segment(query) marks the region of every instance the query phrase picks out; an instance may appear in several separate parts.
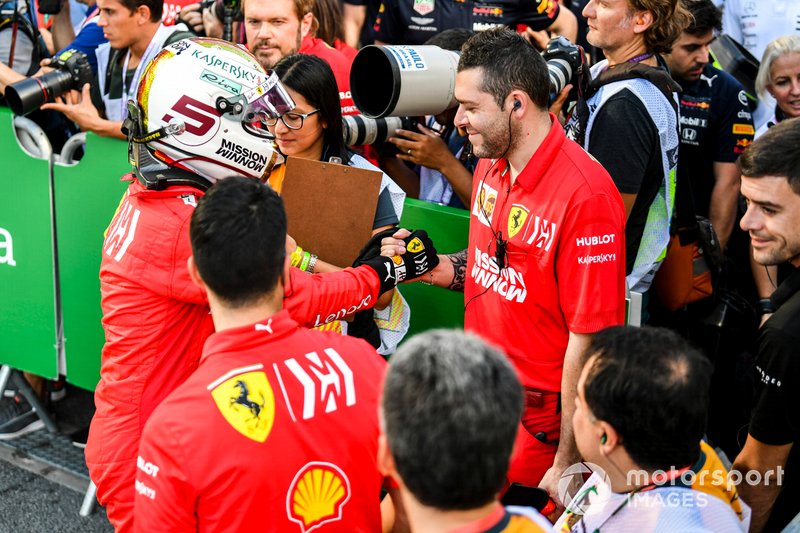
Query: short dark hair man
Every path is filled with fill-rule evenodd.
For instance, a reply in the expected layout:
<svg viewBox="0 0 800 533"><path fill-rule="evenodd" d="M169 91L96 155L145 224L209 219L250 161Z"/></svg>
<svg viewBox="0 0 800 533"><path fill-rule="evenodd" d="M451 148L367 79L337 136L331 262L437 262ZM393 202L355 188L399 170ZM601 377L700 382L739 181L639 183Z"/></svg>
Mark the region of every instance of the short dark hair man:
<svg viewBox="0 0 800 533"><path fill-rule="evenodd" d="M378 401L386 363L365 341L333 333L302 330L283 308L285 280L289 278L289 262L286 252L286 217L280 197L264 183L248 178L230 178L219 182L200 200L192 217L190 230L192 250L189 266L190 276L207 294L216 332L206 341L198 369L157 407L144 428L137 465L135 523L137 531L191 531L310 530L321 524L335 531L380 531L380 496L384 477L378 472Z"/></svg>
<svg viewBox="0 0 800 533"><path fill-rule="evenodd" d="M574 139L599 161L610 174L623 198L627 216L625 231L627 284L631 291L646 293L665 254L670 237L669 229L674 201L673 195L678 154L678 109L676 93L679 88L659 64L658 54L668 52L690 19L677 0L591 0L582 11L588 20L587 41L604 52L606 59L592 66L592 81L567 125L568 137Z"/></svg>
<svg viewBox="0 0 800 533"><path fill-rule="evenodd" d="M166 26L161 22L164 4L163 0L97 0L99 15L97 23L109 41L96 49L97 69L95 82L82 87L79 96L68 92L59 102L43 104L42 109L52 109L63 113L83 130L106 136L123 139L122 122L127 116L127 101L135 97L141 76L148 63L164 46L193 35L182 26Z"/></svg>
<svg viewBox="0 0 800 533"><path fill-rule="evenodd" d="M576 491L567 512L556 524L557 531L747 531L748 511L737 499L735 490L726 487L727 473L712 448L701 441L705 431L712 366L707 358L692 348L674 332L661 328L623 326L608 329L594 336L579 382L573 423L577 444L583 458L594 471L583 487Z"/></svg>
<svg viewBox="0 0 800 533"><path fill-rule="evenodd" d="M581 356L593 333L624 320L623 204L607 172L574 142L566 139L559 123L548 112L549 81L546 64L540 53L517 33L505 28L476 33L462 48L454 92L460 104L454 124L466 130L479 161L474 174L468 249L441 258L440 265L422 280L465 293L465 327L502 349L512 361L526 390L526 405L508 480L530 486L543 485L554 499L560 473L578 460L571 431L571 415ZM384 241L384 254L405 254L406 246L397 239L408 235L404 229Z"/></svg>
<svg viewBox="0 0 800 533"><path fill-rule="evenodd" d="M742 497L754 510L752 531L780 531L797 513L797 502L800 495L800 472L793 468L798 458L797 448L793 446L800 438L800 420L798 407L800 387L800 290L800 160L800 119L791 119L774 126L745 150L739 160L742 176L741 192L749 205L740 226L750 234L754 259L760 266L791 264L791 273L778 287L770 298L776 310L761 328L758 353L755 364L755 400L747 439L742 450L734 462L734 468L744 473L755 470L761 473L761 484L739 486Z"/></svg>
<svg viewBox="0 0 800 533"><path fill-rule="evenodd" d="M551 525L531 509L526 518L502 508L496 497L503 487L523 405L523 391L513 369L502 354L474 336L457 331L435 330L419 335L408 341L394 354L386 378L381 402L382 434L379 443L379 462L384 471L397 480L410 527L415 531L424 525L424 531L518 531L526 524L524 531L539 532L549 531Z"/></svg>
<svg viewBox="0 0 800 533"><path fill-rule="evenodd" d="M746 95L741 84L733 76L710 65L709 46L715 38L714 31L721 31L721 12L711 0L680 0L694 18L664 57L672 76L684 89L679 93L681 137L678 161L677 196L691 193L696 214L709 218L724 249L733 228L737 212L740 174L735 162L746 146L753 141L754 129Z"/></svg>

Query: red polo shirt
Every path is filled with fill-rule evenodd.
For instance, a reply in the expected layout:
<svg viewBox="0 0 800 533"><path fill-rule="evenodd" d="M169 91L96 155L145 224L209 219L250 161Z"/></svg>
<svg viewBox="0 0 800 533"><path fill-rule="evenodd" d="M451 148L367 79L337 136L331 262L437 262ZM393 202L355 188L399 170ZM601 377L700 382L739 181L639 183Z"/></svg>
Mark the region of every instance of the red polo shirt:
<svg viewBox="0 0 800 533"><path fill-rule="evenodd" d="M569 332L592 333L609 326L623 324L625 311L624 208L621 198L609 175L598 162L572 141L567 139L558 123L554 121L548 135L512 185L507 160L481 160L475 169L465 290L466 313L465 326L505 351L515 366L524 385L550 391L560 391L564 356ZM508 241L506 268L499 269L496 258L496 236Z"/></svg>
<svg viewBox="0 0 800 533"><path fill-rule="evenodd" d="M326 61L331 67L335 76L340 96L342 115L350 115L359 114L352 99L350 91L350 72L352 59L348 58L344 53L330 46L321 39L316 38L306 35L302 41L299 53L313 55Z"/></svg>

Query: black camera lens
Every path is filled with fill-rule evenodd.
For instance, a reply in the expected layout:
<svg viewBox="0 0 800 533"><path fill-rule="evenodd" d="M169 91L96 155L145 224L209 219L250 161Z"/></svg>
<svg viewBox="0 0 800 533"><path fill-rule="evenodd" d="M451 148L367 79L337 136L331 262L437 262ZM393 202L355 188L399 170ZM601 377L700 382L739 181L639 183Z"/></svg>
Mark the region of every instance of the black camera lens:
<svg viewBox="0 0 800 533"><path fill-rule="evenodd" d="M7 102L12 111L18 115L25 115L37 109L46 102L52 102L57 97L70 89L73 81L70 72L57 70L39 77L29 78L8 86L5 92Z"/></svg>
<svg viewBox="0 0 800 533"><path fill-rule="evenodd" d="M70 49L53 58L50 64L55 70L38 77L32 77L7 86L5 92L7 103L14 113L18 115L25 115L37 109L45 102L52 102L58 97L72 89L80 90L85 84L92 81L93 74L86 55L78 50Z"/></svg>

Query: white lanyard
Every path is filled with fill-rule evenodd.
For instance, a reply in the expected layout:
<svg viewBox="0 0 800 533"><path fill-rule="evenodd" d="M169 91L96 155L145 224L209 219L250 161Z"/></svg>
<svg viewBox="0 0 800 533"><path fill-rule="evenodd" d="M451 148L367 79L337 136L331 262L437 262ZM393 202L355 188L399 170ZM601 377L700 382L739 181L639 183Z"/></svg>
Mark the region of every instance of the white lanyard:
<svg viewBox="0 0 800 533"><path fill-rule="evenodd" d="M121 119L125 119L127 115L127 104L129 97L126 80L126 76L128 69L128 65L131 53L130 48L129 48L124 61L122 73L121 104L120 103ZM151 40L147 47L136 68L132 82L138 86L138 82L141 72L142 67L149 62L150 55L153 47L156 43L158 33L156 33Z"/></svg>

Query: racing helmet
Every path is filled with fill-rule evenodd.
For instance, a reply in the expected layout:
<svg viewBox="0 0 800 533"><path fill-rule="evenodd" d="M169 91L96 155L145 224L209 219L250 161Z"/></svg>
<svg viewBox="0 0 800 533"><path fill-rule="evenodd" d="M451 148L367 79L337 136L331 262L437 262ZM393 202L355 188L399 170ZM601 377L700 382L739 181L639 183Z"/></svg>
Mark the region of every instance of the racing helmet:
<svg viewBox="0 0 800 533"><path fill-rule="evenodd" d="M169 45L159 52L147 66L139 83L136 99L128 101L128 116L123 125L129 144L129 158L138 178L147 188L158 189L180 184L206 189L218 179L235 175L266 180L273 167L282 160L264 123L292 109L295 105L275 73L266 71L247 50L226 41L208 38L188 38Z"/></svg>

